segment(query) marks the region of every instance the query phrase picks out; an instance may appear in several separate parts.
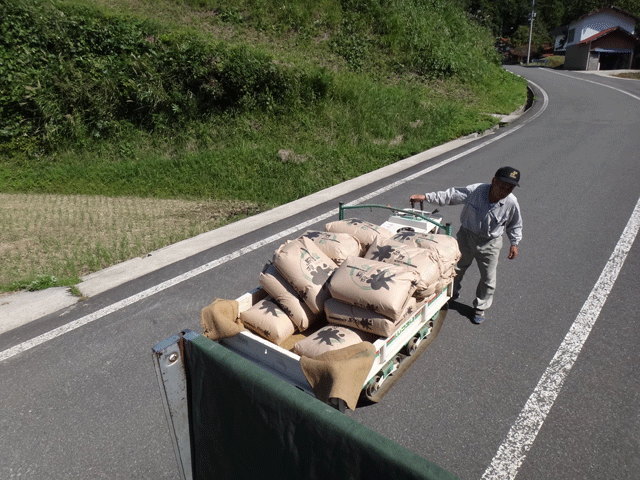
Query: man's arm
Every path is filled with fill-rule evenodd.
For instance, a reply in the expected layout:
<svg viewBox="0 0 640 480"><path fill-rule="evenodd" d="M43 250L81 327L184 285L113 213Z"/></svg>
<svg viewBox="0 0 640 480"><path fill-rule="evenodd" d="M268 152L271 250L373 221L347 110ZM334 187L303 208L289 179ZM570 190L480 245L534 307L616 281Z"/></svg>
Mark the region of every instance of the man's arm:
<svg viewBox="0 0 640 480"><path fill-rule="evenodd" d="M465 187L453 187L444 191L440 191L423 194L416 194L411 196L409 200L415 202L424 201L441 206L448 205L454 205L463 204L470 193L481 184L476 184Z"/></svg>
<svg viewBox="0 0 640 480"><path fill-rule="evenodd" d="M506 232L511 244L508 259L514 259L518 254L518 245L522 238L522 217L521 217L519 205L516 203L513 214L510 220L506 226Z"/></svg>

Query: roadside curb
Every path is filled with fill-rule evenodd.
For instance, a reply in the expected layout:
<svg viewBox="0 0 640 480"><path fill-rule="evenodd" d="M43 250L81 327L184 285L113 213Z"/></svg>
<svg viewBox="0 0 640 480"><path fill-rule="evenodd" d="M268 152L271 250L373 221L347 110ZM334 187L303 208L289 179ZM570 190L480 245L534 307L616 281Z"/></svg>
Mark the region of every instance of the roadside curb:
<svg viewBox="0 0 640 480"><path fill-rule="evenodd" d="M251 232L257 229L306 210L314 206L399 172L442 154L465 145L479 138L494 134L499 128L508 124L523 114L525 110L525 105L511 114L500 116L499 124L481 133L475 133L446 143L334 186L289 203L219 228L159 249L142 258L138 257L84 276L77 286L84 297L78 297L71 294L68 287L57 287L35 292L20 292L0 297L0 334L65 308L70 307L87 297L95 296L164 267Z"/></svg>

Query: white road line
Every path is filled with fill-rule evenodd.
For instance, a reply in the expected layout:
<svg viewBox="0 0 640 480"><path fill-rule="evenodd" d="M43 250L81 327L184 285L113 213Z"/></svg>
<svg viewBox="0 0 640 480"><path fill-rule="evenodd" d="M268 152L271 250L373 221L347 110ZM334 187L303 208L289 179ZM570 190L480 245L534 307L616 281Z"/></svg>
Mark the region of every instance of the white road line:
<svg viewBox="0 0 640 480"><path fill-rule="evenodd" d="M258 249L265 245L283 238L314 223L318 222L337 214L338 208L326 213L250 245L171 279L87 315L6 350L0 352L0 362L78 328L160 292L250 252Z"/></svg>
<svg viewBox="0 0 640 480"><path fill-rule="evenodd" d="M482 479L503 480L514 479L557 397L605 302L615 282L638 231L640 224L640 198L609 260L572 326L508 434L505 440L498 450L490 465L484 473ZM640 98L626 91L601 83L549 70L544 71L609 88L630 96L636 100Z"/></svg>
<svg viewBox="0 0 640 480"><path fill-rule="evenodd" d="M545 70L552 73L573 79L609 88L629 96L637 100L640 100L640 97L638 96L623 90L616 87L597 82L595 81L569 75L554 71L555 70Z"/></svg>
<svg viewBox="0 0 640 480"><path fill-rule="evenodd" d="M500 446L496 455L481 479L507 480L515 478L521 465L533 443L592 329L612 289L640 228L640 200L639 198L634 210L609 260L572 326L508 434L504 443Z"/></svg>
<svg viewBox="0 0 640 480"><path fill-rule="evenodd" d="M222 257L176 277L78 319L10 348L0 352L0 362L6 360L85 325L158 293L207 271L226 263L245 254L258 249L270 243L284 238L311 225L326 219L337 214L338 209L334 209L321 215ZM534 115L521 124L472 148L370 193L355 200L345 205L356 205L395 188L407 182L415 179L463 157L499 140L521 128L538 117L548 107L548 97L545 91L533 82L529 82L538 88L542 93L544 101L540 110Z"/></svg>

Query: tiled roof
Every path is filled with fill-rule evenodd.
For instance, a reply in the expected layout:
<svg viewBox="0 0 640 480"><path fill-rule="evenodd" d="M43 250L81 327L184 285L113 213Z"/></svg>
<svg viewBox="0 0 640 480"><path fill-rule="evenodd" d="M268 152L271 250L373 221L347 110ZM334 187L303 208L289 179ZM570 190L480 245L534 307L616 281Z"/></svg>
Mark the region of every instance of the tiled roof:
<svg viewBox="0 0 640 480"><path fill-rule="evenodd" d="M579 42L578 44L586 44L593 41L603 37L615 31L619 31L625 35L636 39L636 37L620 27L621 26L616 26L604 30L593 35Z"/></svg>

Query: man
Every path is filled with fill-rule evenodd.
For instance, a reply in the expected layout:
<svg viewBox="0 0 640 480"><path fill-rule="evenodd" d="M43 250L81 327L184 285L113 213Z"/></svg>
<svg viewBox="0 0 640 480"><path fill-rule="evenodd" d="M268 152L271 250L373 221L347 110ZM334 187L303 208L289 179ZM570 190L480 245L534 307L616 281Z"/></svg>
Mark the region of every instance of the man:
<svg viewBox="0 0 640 480"><path fill-rule="evenodd" d="M510 241L509 259L514 259L518 254L518 245L522 237L522 221L519 204L512 192L515 187L519 186L520 172L512 167L506 166L498 169L490 184L479 183L460 188L454 187L444 191L413 195L409 198L413 202L424 201L442 206L464 204L461 216L461 227L457 234L457 239L462 256L457 264L452 300L458 299L462 277L475 258L481 275L473 305L475 310L473 323L478 324L484 320L486 311L492 304L496 283L496 271L499 253L502 246L502 236L505 230Z"/></svg>

